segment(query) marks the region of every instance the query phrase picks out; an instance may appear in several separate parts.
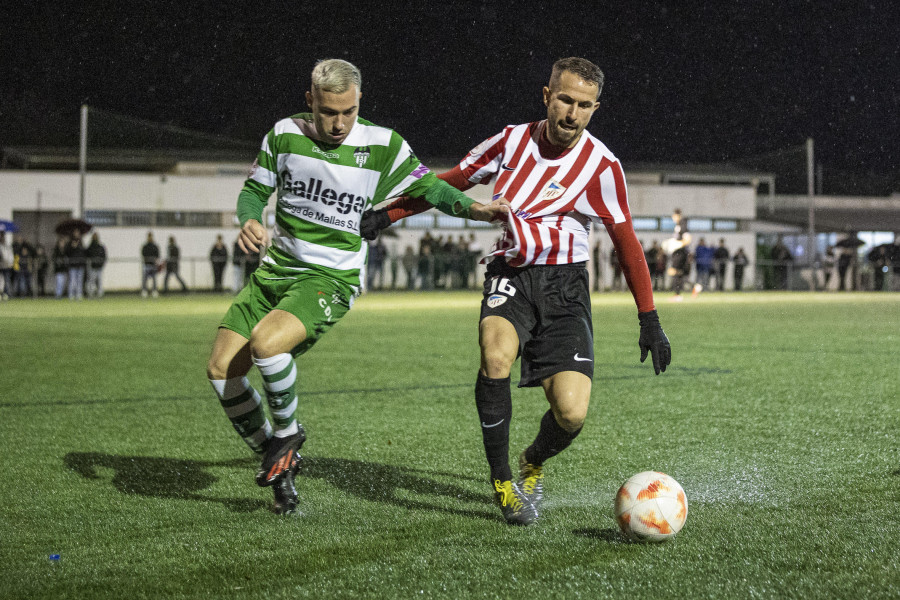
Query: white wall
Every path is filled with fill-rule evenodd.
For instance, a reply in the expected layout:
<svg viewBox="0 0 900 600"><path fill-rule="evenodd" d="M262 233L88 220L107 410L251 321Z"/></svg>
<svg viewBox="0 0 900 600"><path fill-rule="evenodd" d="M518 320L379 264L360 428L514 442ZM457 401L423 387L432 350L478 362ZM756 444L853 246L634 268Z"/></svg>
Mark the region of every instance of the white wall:
<svg viewBox="0 0 900 600"><path fill-rule="evenodd" d="M86 210L234 211L236 199L245 176L196 176L129 173L91 173L86 178ZM755 191L749 187L704 185L655 185L651 179L637 177L629 189L629 199L633 216L669 217L673 208L680 207L686 216L751 220L755 218ZM13 210L68 210L77 215L79 210L79 174L74 172L28 171L0 171L0 219L11 219ZM200 228L153 228L154 237L164 256L168 235L174 235L181 249L182 275L191 287L209 288L213 284L208 254L217 234L222 234L229 252L237 235L237 227L220 229ZM104 276L107 289L137 289L140 284L140 249L149 230L145 227L100 227L96 230L107 249L110 260ZM695 240L702 236L711 245L723 236L732 253L742 246L753 264L755 258L755 235L750 232L721 233L715 232L693 232ZM399 238L387 238L388 247L396 246L400 253L408 243L418 250L418 241L425 230L397 228ZM450 234L455 238L461 233L474 232L481 246L487 251L497 236L496 229L432 231L435 235ZM470 196L482 202L490 201L491 187L479 185L469 191ZM647 244L670 237L669 232L638 232L638 237ZM598 237L606 255L611 245L605 233ZM610 269L604 260L603 276L608 283ZM230 268L226 273L226 287L230 284Z"/></svg>

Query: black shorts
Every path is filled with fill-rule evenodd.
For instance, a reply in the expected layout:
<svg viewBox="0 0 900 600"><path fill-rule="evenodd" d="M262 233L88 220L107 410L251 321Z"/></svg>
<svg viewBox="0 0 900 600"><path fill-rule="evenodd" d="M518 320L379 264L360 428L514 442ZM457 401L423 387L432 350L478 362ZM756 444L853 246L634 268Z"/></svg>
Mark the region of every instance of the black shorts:
<svg viewBox="0 0 900 600"><path fill-rule="evenodd" d="M532 387L540 385L543 379L562 371L576 371L592 378L594 367L593 338L588 272L584 263L561 265L533 265L521 268L509 267L504 260L497 258L489 264L486 272L480 320L490 316L500 316L512 323L518 333L521 362L521 375L519 387Z"/></svg>

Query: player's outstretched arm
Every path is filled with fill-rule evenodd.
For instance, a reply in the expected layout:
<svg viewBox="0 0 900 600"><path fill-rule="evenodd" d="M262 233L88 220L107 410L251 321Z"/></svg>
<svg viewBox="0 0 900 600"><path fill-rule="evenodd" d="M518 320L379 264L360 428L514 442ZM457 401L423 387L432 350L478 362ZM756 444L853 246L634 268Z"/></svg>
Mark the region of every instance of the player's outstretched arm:
<svg viewBox="0 0 900 600"><path fill-rule="evenodd" d="M374 240L383 229L400 220L426 211L436 206L435 203L423 197L402 196L384 208L366 211L363 215L361 222L361 236L369 241ZM458 165L436 177L456 189L462 192L476 185L468 181ZM471 216L475 220L490 220L497 217L493 213L488 215L487 219ZM472 202L467 197L463 196L468 202ZM446 211L438 206L439 210ZM460 216L449 212L455 216Z"/></svg>
<svg viewBox="0 0 900 600"><path fill-rule="evenodd" d="M637 305L640 325L639 347L641 352L640 361L644 362L650 353L655 373L664 372L671 361L671 350L669 342L661 326L653 302L652 284L642 247L634 232L630 217L625 222L607 225L607 230L616 249L625 278Z"/></svg>

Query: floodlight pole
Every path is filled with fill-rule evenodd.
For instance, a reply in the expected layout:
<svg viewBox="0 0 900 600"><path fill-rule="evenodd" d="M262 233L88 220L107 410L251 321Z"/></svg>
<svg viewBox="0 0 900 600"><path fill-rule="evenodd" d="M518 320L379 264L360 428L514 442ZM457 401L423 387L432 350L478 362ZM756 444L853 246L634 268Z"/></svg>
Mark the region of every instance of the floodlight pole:
<svg viewBox="0 0 900 600"><path fill-rule="evenodd" d="M87 138L88 116L88 107L86 104L81 106L80 117L80 138L79 161L80 182L79 205L79 211L77 217L83 219L85 212L85 197L86 181L87 159Z"/></svg>
<svg viewBox="0 0 900 600"><path fill-rule="evenodd" d="M816 241L815 218L815 179L814 156L814 143L813 138L807 138L806 142L807 160L808 196L808 250L807 254L811 272L810 279L810 289L814 291L816 288L816 266L815 268L817 246Z"/></svg>

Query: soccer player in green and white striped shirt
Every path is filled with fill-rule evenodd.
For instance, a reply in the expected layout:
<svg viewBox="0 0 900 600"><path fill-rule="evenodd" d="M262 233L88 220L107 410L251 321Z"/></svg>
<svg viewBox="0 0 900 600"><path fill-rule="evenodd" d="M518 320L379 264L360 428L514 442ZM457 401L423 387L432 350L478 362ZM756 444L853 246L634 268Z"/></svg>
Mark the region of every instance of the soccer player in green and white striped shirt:
<svg viewBox="0 0 900 600"><path fill-rule="evenodd" d="M266 137L238 199L237 213L242 226L238 243L246 253L268 247L265 258L227 312L219 328L207 369L208 377L230 421L247 444L263 458L255 480L262 486L274 486L275 512L286 515L296 511L297 497L293 479L299 460L298 451L306 436L302 426L297 423L296 366L293 358L304 353L348 311L361 290L368 245L360 238L360 222L365 209L400 195L420 197L447 214L484 221L505 216L509 205L502 199L482 206L439 179L416 158L406 141L393 131L358 118L362 80L358 68L343 60L330 59L316 63L306 100L310 110L279 121ZM263 210L273 192L277 192L276 219L273 238L261 223ZM252 388L246 376L253 365L259 369L272 420L267 417L258 392Z"/></svg>

